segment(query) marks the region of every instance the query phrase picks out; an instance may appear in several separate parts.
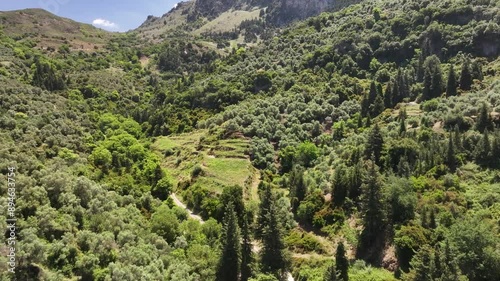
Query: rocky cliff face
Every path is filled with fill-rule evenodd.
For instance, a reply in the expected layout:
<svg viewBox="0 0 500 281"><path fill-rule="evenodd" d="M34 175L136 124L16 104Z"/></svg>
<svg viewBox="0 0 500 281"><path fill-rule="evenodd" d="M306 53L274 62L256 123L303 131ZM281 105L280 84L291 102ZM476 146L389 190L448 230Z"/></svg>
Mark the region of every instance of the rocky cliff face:
<svg viewBox="0 0 500 281"><path fill-rule="evenodd" d="M316 15L331 8L335 4L336 0L312 0L308 1L298 0L277 0L271 2L268 8L268 21L276 25L282 25L298 19L303 19L310 16Z"/></svg>
<svg viewBox="0 0 500 281"><path fill-rule="evenodd" d="M241 9L241 5L249 1L241 0L195 0L194 11L199 15L209 18L214 18L226 11L232 9Z"/></svg>

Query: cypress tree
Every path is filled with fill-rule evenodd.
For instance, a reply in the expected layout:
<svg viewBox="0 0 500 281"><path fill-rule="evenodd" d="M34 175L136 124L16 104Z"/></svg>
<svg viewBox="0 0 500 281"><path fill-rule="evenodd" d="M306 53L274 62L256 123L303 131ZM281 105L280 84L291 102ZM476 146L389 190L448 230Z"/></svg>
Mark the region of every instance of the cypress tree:
<svg viewBox="0 0 500 281"><path fill-rule="evenodd" d="M383 97L384 95L382 84L378 83L376 83L377 87L377 95L379 95Z"/></svg>
<svg viewBox="0 0 500 281"><path fill-rule="evenodd" d="M383 99L381 95L377 95L374 103L372 107L371 108L371 115L373 116L377 116L381 114L384 110L384 104Z"/></svg>
<svg viewBox="0 0 500 281"><path fill-rule="evenodd" d="M242 232L242 249L241 272L241 281L246 281L250 278L252 274L251 265L253 261L252 248L250 233L248 222L248 214L245 214L243 221Z"/></svg>
<svg viewBox="0 0 500 281"><path fill-rule="evenodd" d="M446 94L448 97L457 95L457 86L456 75L455 73L453 64L452 64L449 70L447 84L446 90Z"/></svg>
<svg viewBox="0 0 500 281"><path fill-rule="evenodd" d="M445 163L450 169L451 171L455 171L456 167L455 146L454 148L454 146L453 139L451 135L451 133L448 142L447 153Z"/></svg>
<svg viewBox="0 0 500 281"><path fill-rule="evenodd" d="M366 93L363 97L361 104L361 114L364 118L365 117L369 115L370 104L369 97Z"/></svg>
<svg viewBox="0 0 500 281"><path fill-rule="evenodd" d="M478 145L475 152L476 157L476 161L480 164L485 166L490 164L491 154L491 144L490 142L488 130L484 130L483 136Z"/></svg>
<svg viewBox="0 0 500 281"><path fill-rule="evenodd" d="M361 161L358 161L350 171L349 175L350 177L349 182L350 186L349 189L349 198L355 202L357 202L358 199L361 194L362 178L363 178L362 163Z"/></svg>
<svg viewBox="0 0 500 281"><path fill-rule="evenodd" d="M441 260L441 266L440 264L441 272L441 279L437 280L446 281L452 281L467 280L462 274L457 261L456 255L453 251L448 240L445 240L444 248L440 254Z"/></svg>
<svg viewBox="0 0 500 281"><path fill-rule="evenodd" d="M401 74L403 87L402 88L402 92L403 98L408 98L411 96L410 77L406 74L407 73L402 71Z"/></svg>
<svg viewBox="0 0 500 281"><path fill-rule="evenodd" d="M462 140L460 130L458 126L459 125L455 125L454 129L454 133L453 140L454 145L458 151L461 149L462 149Z"/></svg>
<svg viewBox="0 0 500 281"><path fill-rule="evenodd" d="M431 44L431 41L428 37L423 43L422 48L422 52L424 59L425 59L430 56L433 55L433 52Z"/></svg>
<svg viewBox="0 0 500 281"><path fill-rule="evenodd" d="M238 220L232 202L227 205L226 211L224 216L223 229L221 240L222 253L221 254L218 265L216 275L218 281L234 281L239 279L241 259L240 230L238 226Z"/></svg>
<svg viewBox="0 0 500 281"><path fill-rule="evenodd" d="M473 80L470 67L470 59L468 58L466 58L463 63L462 66L461 70L460 83L460 89L465 90L470 90L473 82Z"/></svg>
<svg viewBox="0 0 500 281"><path fill-rule="evenodd" d="M357 119L357 128L359 129L363 127L363 118L361 114L358 114Z"/></svg>
<svg viewBox="0 0 500 281"><path fill-rule="evenodd" d="M238 225L242 228L245 212L245 207L243 197L243 188L237 184L232 186L228 186L224 187L222 193L220 197L220 201L222 204L222 206L226 206L230 203L232 203L238 219Z"/></svg>
<svg viewBox="0 0 500 281"><path fill-rule="evenodd" d="M408 79L404 71L400 68L398 71L396 79L397 85L396 90L397 88L397 93L395 92L393 97L394 101L393 104L396 104L403 101L404 99L409 97L410 95L410 90L408 82Z"/></svg>
<svg viewBox="0 0 500 281"><path fill-rule="evenodd" d="M392 95L391 93L392 98L391 102L392 106L391 107L395 106L400 100L400 96L399 98L400 92L400 87L398 79L397 78L393 80L395 81L394 82L392 88Z"/></svg>
<svg viewBox="0 0 500 281"><path fill-rule="evenodd" d="M423 52L421 52L419 56L418 64L416 73L417 75L416 79L418 83L419 82L423 82L425 70L424 72L424 66L425 58Z"/></svg>
<svg viewBox="0 0 500 281"><path fill-rule="evenodd" d="M439 59L435 56L433 56L433 63L432 84L432 88L431 92L433 97L436 98L436 97L440 97L443 91L444 87L441 68Z"/></svg>
<svg viewBox="0 0 500 281"><path fill-rule="evenodd" d="M263 244L261 259L262 269L264 273L270 273L282 278L287 269L289 262L287 257L286 250L282 235L277 213L278 213L277 207L274 199L273 198L268 212L266 215L268 218L268 225L265 226L262 240Z"/></svg>
<svg viewBox="0 0 500 281"><path fill-rule="evenodd" d="M432 99L432 95L431 91L432 85L432 75L431 70L427 67L429 66L424 66L424 72L423 85L424 87L422 95L422 100L428 100Z"/></svg>
<svg viewBox="0 0 500 281"><path fill-rule="evenodd" d="M435 214L435 209L432 207L430 211L429 222L429 226L431 229L435 229L437 226L437 224Z"/></svg>
<svg viewBox="0 0 500 281"><path fill-rule="evenodd" d="M339 242L337 246L335 258L336 267L335 267L338 278L338 280L344 281L348 281L349 279L348 272L349 266L349 262L346 256L346 253L345 248L343 242Z"/></svg>
<svg viewBox="0 0 500 281"><path fill-rule="evenodd" d="M363 203L362 207L363 221L364 228L360 236L358 251L357 253L359 257L370 263L375 265L379 263L384 244L385 219L384 206L382 200L382 184L377 167L373 161L370 161L369 165L368 175L363 185Z"/></svg>
<svg viewBox="0 0 500 281"><path fill-rule="evenodd" d="M362 157L362 155L361 150L357 147L353 149L352 148L350 155L349 154L348 160L346 164L348 164L352 166L359 162Z"/></svg>
<svg viewBox="0 0 500 281"><path fill-rule="evenodd" d="M408 158L405 154L404 156L400 158L397 169L398 173L399 176L407 178L410 177L411 173L411 169L410 165L408 161Z"/></svg>
<svg viewBox="0 0 500 281"><path fill-rule="evenodd" d="M155 168L151 179L150 180L151 185L154 186L165 176L165 174L163 170L159 164L157 164Z"/></svg>
<svg viewBox="0 0 500 281"><path fill-rule="evenodd" d="M273 200L273 196L270 184L269 183L261 182L259 185L259 189L261 190L260 195L260 199L259 210L257 219L256 236L258 238L262 238L265 226L268 225L268 217L267 215L269 212L271 204L271 200Z"/></svg>
<svg viewBox="0 0 500 281"><path fill-rule="evenodd" d="M442 73L439 58L434 55L427 58L424 65L424 87L422 99L427 100L442 96L443 84Z"/></svg>
<svg viewBox="0 0 500 281"><path fill-rule="evenodd" d="M493 128L493 124L492 119L487 106L486 103L483 103L480 110L478 118L476 124L476 128L479 132L483 132L486 130L492 130Z"/></svg>
<svg viewBox="0 0 500 281"><path fill-rule="evenodd" d="M290 181L291 191L290 191L292 206L292 210L295 214L301 202L305 199L307 191L306 186L304 180L304 169L300 166L295 165L290 174Z"/></svg>
<svg viewBox="0 0 500 281"><path fill-rule="evenodd" d="M334 180L334 186L332 194L332 200L333 208L340 207L342 207L345 201L346 195L347 197L348 187L348 177L345 165L340 165L335 169Z"/></svg>
<svg viewBox="0 0 500 281"><path fill-rule="evenodd" d="M481 63L479 63L476 59L471 65L471 74L473 79L476 79L481 81L484 79L482 71L482 67Z"/></svg>
<svg viewBox="0 0 500 281"><path fill-rule="evenodd" d="M439 245L436 245L435 249L434 247L434 258L432 270L432 278L435 280L440 280L441 275L443 272L442 265L442 261Z"/></svg>
<svg viewBox="0 0 500 281"><path fill-rule="evenodd" d="M380 165L380 161L383 148L384 141L378 124L375 124L368 137L368 143L367 141L366 147L365 154L367 158L371 158L373 154L374 157L375 163L375 164Z"/></svg>
<svg viewBox="0 0 500 281"><path fill-rule="evenodd" d="M415 273L414 281L429 281L433 280L432 277L432 249L427 245L423 245L412 260L411 265Z"/></svg>
<svg viewBox="0 0 500 281"><path fill-rule="evenodd" d="M384 96L384 104L385 108L392 108L393 106L393 98L392 93L393 95L393 89L392 91L393 86L392 82L389 82L386 89Z"/></svg>
<svg viewBox="0 0 500 281"><path fill-rule="evenodd" d="M428 229L429 225L427 214L427 208L423 208L421 215L421 226Z"/></svg>
<svg viewBox="0 0 500 281"><path fill-rule="evenodd" d="M405 118L401 118L400 121L400 125L399 132L400 136L403 136L406 132L406 125Z"/></svg>
<svg viewBox="0 0 500 281"><path fill-rule="evenodd" d="M333 140L339 141L343 139L344 138L345 128L344 121L340 121L339 125L337 129L334 129L332 136Z"/></svg>
<svg viewBox="0 0 500 281"><path fill-rule="evenodd" d="M377 87L375 81L372 80L371 84L370 85L370 89L368 97L368 101L370 105L374 103L377 96Z"/></svg>
<svg viewBox="0 0 500 281"><path fill-rule="evenodd" d="M369 113L366 117L366 122L365 127L369 128L369 126L370 128L372 123L371 121L371 117Z"/></svg>

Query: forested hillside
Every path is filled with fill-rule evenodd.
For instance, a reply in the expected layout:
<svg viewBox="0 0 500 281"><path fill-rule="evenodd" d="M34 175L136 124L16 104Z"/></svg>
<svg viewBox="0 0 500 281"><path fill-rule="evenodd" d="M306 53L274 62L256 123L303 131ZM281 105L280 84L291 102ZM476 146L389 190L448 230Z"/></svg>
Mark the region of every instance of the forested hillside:
<svg viewBox="0 0 500 281"><path fill-rule="evenodd" d="M500 281L500 0L384 0L365 1L281 27L248 21L246 27L259 29L254 46L226 45L227 38L210 33L189 34L184 27L165 29L154 43L140 29L129 33L86 36L96 47L80 49L75 41L50 41L52 48L46 48L47 30L42 28L24 37L25 30L0 25L0 229L7 229L8 181L15 166L17 236L15 274L8 272L8 230L0 247L0 280L84 280L261 281L284 280L325 281L339 280ZM26 15L12 12L0 14L11 22L22 22ZM222 44L228 51L222 53L216 44Z"/></svg>

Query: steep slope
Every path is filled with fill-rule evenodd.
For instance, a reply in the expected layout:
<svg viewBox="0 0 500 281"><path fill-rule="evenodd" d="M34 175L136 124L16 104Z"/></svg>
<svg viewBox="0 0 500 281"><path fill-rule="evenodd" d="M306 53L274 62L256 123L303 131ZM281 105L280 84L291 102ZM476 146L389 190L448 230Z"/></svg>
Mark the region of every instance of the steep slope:
<svg viewBox="0 0 500 281"><path fill-rule="evenodd" d="M72 49L88 51L103 45L109 38L113 36L112 34L103 30L96 28L91 25L76 22L70 19L60 17L41 9L26 9L16 11L0 12L0 26L2 26L5 34L16 39L31 40L37 43L37 47L45 49L50 48L54 49L63 44L67 45Z"/></svg>
<svg viewBox="0 0 500 281"><path fill-rule="evenodd" d="M244 33L245 28L240 25L246 21L254 20L260 21L269 27L280 27L297 20L303 19L320 13L325 11L343 7L347 5L359 2L358 0L317 0L309 1L287 0L272 0L268 1L258 0L192 0L194 1L182 2L160 18L149 16L147 20L136 30L145 38L157 40L163 37L169 37L168 33L179 28L188 32L193 32L198 35L202 33L222 33L237 29L240 31L237 36ZM261 35L262 31L259 31L257 35Z"/></svg>
<svg viewBox="0 0 500 281"><path fill-rule="evenodd" d="M172 9L161 17L156 17L151 15L147 18L145 22L135 30L139 35L140 37L149 39L150 40L157 41L165 36L165 34L172 31L184 26L187 22L187 17L190 10L191 10L194 3L192 0L187 2L180 2Z"/></svg>

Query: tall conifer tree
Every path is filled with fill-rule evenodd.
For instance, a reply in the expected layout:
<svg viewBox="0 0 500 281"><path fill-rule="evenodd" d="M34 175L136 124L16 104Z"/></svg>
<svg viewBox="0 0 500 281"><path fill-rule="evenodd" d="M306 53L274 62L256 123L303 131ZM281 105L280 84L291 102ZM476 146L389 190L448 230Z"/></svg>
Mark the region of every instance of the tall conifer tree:
<svg viewBox="0 0 500 281"><path fill-rule="evenodd" d="M375 124L368 137L368 140L366 146L365 154L367 158L371 158L373 154L376 165L379 165L383 148L384 141L378 124Z"/></svg>
<svg viewBox="0 0 500 281"><path fill-rule="evenodd" d="M300 166L294 166L290 174L290 189L291 187L290 193L291 197L290 200L292 204L292 210L295 214L301 202L305 199L307 191L304 179L304 169Z"/></svg>
<svg viewBox="0 0 500 281"><path fill-rule="evenodd" d="M251 265L253 261L252 248L249 225L248 223L249 217L246 213L243 219L242 234L242 248L241 271L241 281L247 281L251 277L252 273Z"/></svg>
<svg viewBox="0 0 500 281"><path fill-rule="evenodd" d="M262 250L261 259L262 268L263 272L273 274L281 279L284 275L288 267L289 262L288 259L284 242L282 236L281 228L278 216L278 212L275 200L271 199L270 209L266 215L268 219L268 224L264 227L264 231L262 239L263 246Z"/></svg>
<svg viewBox="0 0 500 281"><path fill-rule="evenodd" d="M441 68L440 64L441 62L437 56L434 55L427 58L424 65L424 87L422 99L427 100L442 96L441 95L443 90L443 81Z"/></svg>
<svg viewBox="0 0 500 281"><path fill-rule="evenodd" d="M260 195L260 199L259 210L257 220L257 224L256 235L258 239L262 238L264 231L265 226L268 225L268 215L271 204L271 200L273 200L273 195L270 184L263 181L259 185L259 189L261 190Z"/></svg>
<svg viewBox="0 0 500 281"><path fill-rule="evenodd" d="M461 70L460 83L460 89L465 90L470 90L473 82L473 80L470 67L470 59L468 58L466 58L463 63L462 66Z"/></svg>
<svg viewBox="0 0 500 281"><path fill-rule="evenodd" d="M384 206L382 200L382 184L377 166L371 161L369 161L368 175L363 186L364 192L363 197L363 204L362 208L364 229L361 233L358 250L358 257L359 257L372 264L376 264L380 261L381 253L384 243L384 236L386 219L385 218Z"/></svg>
<svg viewBox="0 0 500 281"><path fill-rule="evenodd" d="M349 266L349 262L346 256L346 252L345 247L343 242L339 242L337 246L335 258L336 267L336 271L338 278L338 280L344 281L348 281L349 279L348 272Z"/></svg>
<svg viewBox="0 0 500 281"><path fill-rule="evenodd" d="M480 132L484 132L486 130L490 130L490 132L493 128L493 124L492 119L487 106L486 103L483 103L480 109L479 115L477 119L476 125L476 129Z"/></svg>
<svg viewBox="0 0 500 281"><path fill-rule="evenodd" d="M334 180L334 186L332 195L333 195L332 201L333 205L334 208L338 207L342 207L344 203L347 196L349 185L349 180L347 172L345 165L340 165L335 169Z"/></svg>
<svg viewBox="0 0 500 281"><path fill-rule="evenodd" d="M446 164L450 169L451 171L455 171L456 167L455 144L454 146L452 135L451 137L451 133L449 137L448 144L446 158Z"/></svg>
<svg viewBox="0 0 500 281"><path fill-rule="evenodd" d="M223 228L223 232L221 238L221 246L222 250L217 269L216 276L218 281L235 281L239 280L241 259L240 230L238 226L238 220L232 203L228 203L224 217Z"/></svg>
<svg viewBox="0 0 500 281"><path fill-rule="evenodd" d="M446 94L448 97L457 95L457 86L456 75L455 73L453 63L450 67L448 75L446 91Z"/></svg>

